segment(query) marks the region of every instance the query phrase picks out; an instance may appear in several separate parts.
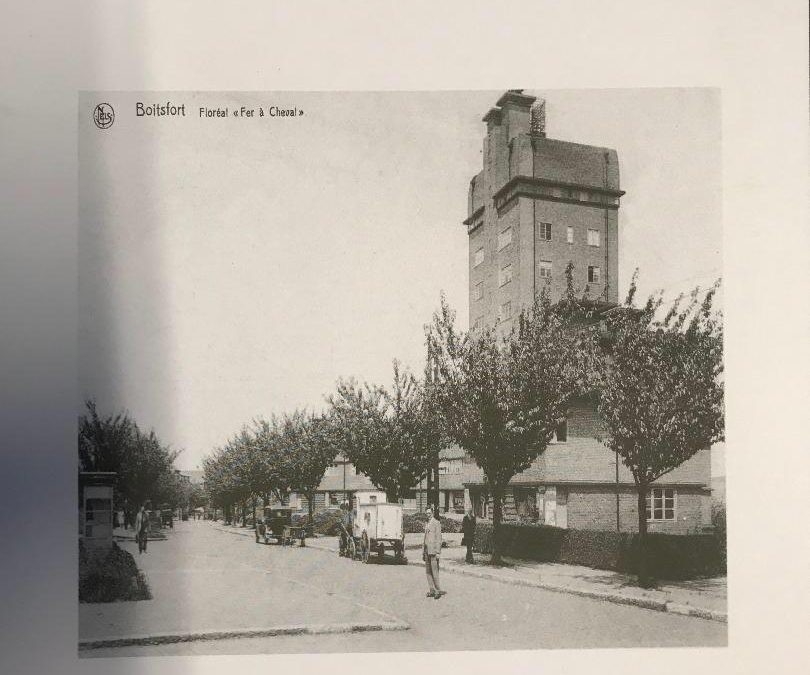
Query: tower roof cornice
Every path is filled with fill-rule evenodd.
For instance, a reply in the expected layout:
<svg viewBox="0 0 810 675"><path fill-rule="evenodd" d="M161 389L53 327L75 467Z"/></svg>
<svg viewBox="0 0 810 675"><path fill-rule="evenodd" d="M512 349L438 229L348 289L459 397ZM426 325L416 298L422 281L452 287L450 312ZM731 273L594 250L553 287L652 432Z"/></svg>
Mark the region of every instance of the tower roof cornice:
<svg viewBox="0 0 810 675"><path fill-rule="evenodd" d="M537 100L536 97L528 95L522 93L523 90L509 90L500 97L496 103L496 106L502 107L508 104L513 104L520 107L529 108Z"/></svg>

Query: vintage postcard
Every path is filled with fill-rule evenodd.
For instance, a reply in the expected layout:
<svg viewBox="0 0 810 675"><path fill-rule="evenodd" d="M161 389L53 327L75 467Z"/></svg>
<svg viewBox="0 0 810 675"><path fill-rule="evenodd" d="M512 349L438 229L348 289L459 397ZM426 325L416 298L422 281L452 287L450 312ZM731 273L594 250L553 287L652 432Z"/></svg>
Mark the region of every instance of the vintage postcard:
<svg viewBox="0 0 810 675"><path fill-rule="evenodd" d="M727 646L730 615L727 600L720 90L715 88L535 89L362 92L85 91L78 96L79 275L78 520L78 653L80 658L178 655L468 651Z"/></svg>

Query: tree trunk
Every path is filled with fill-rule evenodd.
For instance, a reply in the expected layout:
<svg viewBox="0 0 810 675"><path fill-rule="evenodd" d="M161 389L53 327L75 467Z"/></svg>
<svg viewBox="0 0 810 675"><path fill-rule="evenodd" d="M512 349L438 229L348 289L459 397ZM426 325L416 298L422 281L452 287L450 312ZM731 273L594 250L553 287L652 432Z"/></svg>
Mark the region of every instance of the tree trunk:
<svg viewBox="0 0 810 675"><path fill-rule="evenodd" d="M308 507L308 523L311 525L313 522L313 508L314 494L314 490L312 490L307 493Z"/></svg>
<svg viewBox="0 0 810 675"><path fill-rule="evenodd" d="M642 484L637 484L638 531L637 548L637 558L638 566L637 573L639 586L646 588L650 588L653 584L648 572L647 547L647 529L646 498L648 487Z"/></svg>
<svg viewBox="0 0 810 675"><path fill-rule="evenodd" d="M502 520L503 499L504 489L494 485L491 491L493 502L493 551L491 560L491 564L500 566L502 553L501 548L501 539L499 536L499 531Z"/></svg>

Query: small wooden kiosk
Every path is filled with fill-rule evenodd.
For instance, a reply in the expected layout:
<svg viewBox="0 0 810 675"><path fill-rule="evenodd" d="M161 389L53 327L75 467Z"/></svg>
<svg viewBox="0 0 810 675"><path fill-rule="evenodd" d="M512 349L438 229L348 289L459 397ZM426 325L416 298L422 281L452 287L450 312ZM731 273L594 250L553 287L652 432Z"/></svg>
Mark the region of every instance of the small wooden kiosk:
<svg viewBox="0 0 810 675"><path fill-rule="evenodd" d="M116 476L115 472L79 472L79 505L80 511L79 536L87 550L106 550L112 548L113 536L113 492Z"/></svg>

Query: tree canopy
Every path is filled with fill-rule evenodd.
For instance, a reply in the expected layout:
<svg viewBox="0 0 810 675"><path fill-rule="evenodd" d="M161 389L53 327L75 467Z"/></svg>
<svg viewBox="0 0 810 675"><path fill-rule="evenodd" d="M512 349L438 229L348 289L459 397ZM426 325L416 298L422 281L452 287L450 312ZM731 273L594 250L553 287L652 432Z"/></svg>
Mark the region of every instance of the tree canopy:
<svg viewBox="0 0 810 675"><path fill-rule="evenodd" d="M446 419L449 435L472 456L481 468L493 499L493 522L496 532L494 560L500 559L497 532L501 520L504 491L513 476L527 469L544 450L565 417L570 400L590 390L595 359L595 332L579 325L573 320L583 318L588 310L573 297L553 305L545 292L536 298L533 307L521 312L515 327L502 337L491 326L464 334L456 330L454 313L443 298L427 334L429 359L436 363L439 402Z"/></svg>
<svg viewBox="0 0 810 675"><path fill-rule="evenodd" d="M141 430L137 423L125 412L104 416L99 414L95 401L86 401L86 411L79 419L78 444L79 466L80 471L116 472L115 494L117 502L127 502L133 509L150 499L155 507L160 503L179 504L181 497L178 480L174 473L173 464L179 453L162 444L153 430L147 433Z"/></svg>
<svg viewBox="0 0 810 675"><path fill-rule="evenodd" d="M698 452L724 439L723 349L722 315L712 308L719 281L699 300L700 290L695 288L685 306L681 295L660 318L664 304L660 295L649 297L643 308L635 308L636 278L635 274L624 307L611 315L608 325L610 337L607 353L601 362L598 409L606 428L605 445L616 453L632 473L637 490L640 546L639 581L643 587L650 583L646 570L647 499L653 482L682 464Z"/></svg>
<svg viewBox="0 0 810 675"><path fill-rule="evenodd" d="M377 486L386 491L388 498L397 501L414 488L438 459L438 455L445 439L444 430L426 382L418 379L394 360L392 384L390 388L365 383L361 385L354 380L342 380L338 382L336 393L329 397L332 413L339 432L336 436L342 453Z"/></svg>

